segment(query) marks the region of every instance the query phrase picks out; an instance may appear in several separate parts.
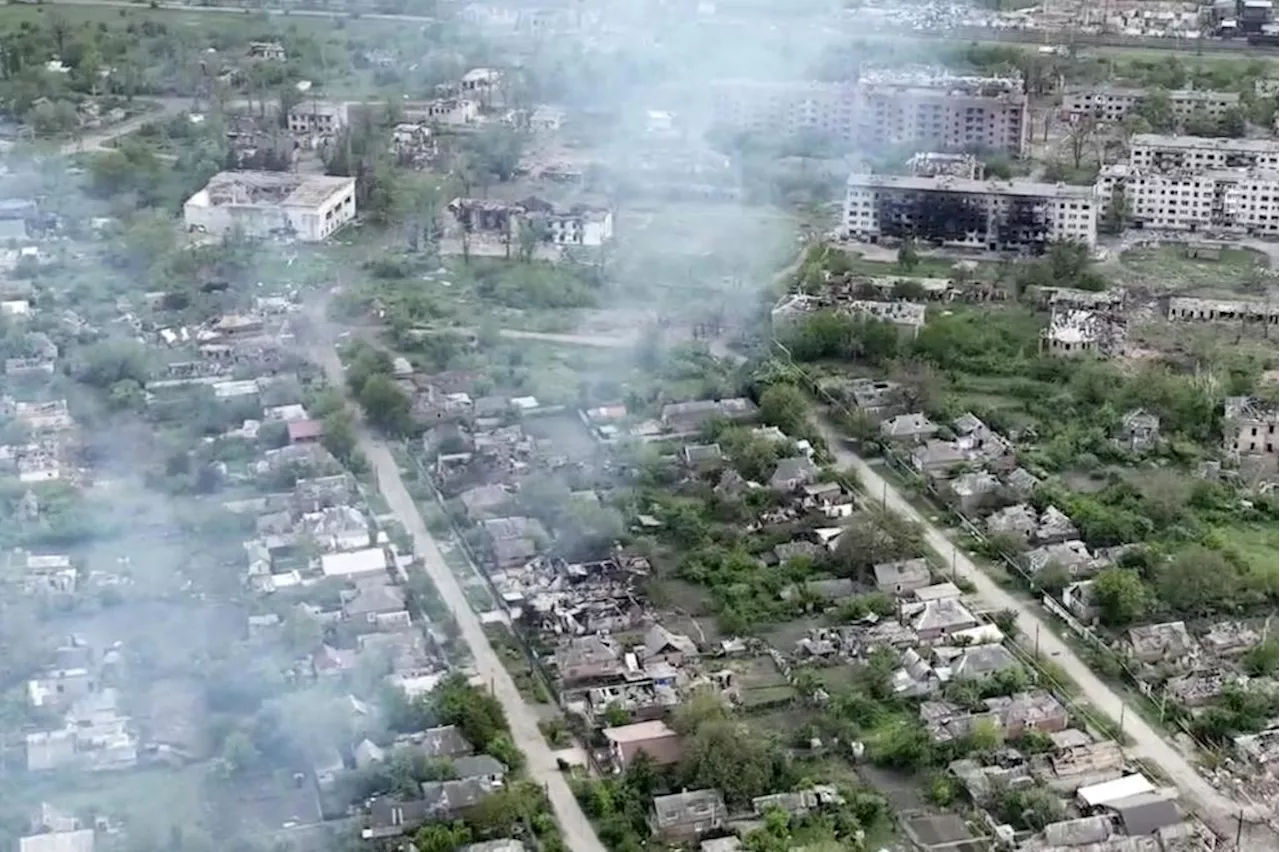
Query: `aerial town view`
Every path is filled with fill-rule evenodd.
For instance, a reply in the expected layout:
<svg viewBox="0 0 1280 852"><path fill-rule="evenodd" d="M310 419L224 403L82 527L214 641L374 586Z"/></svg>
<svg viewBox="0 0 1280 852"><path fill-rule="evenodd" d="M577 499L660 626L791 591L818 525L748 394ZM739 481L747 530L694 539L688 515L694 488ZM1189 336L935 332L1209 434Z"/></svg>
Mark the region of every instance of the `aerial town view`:
<svg viewBox="0 0 1280 852"><path fill-rule="evenodd" d="M7 0L0 16L0 852L1272 852L1280 847L1280 508L1277 439L1280 332L1280 76L1276 0Z"/></svg>

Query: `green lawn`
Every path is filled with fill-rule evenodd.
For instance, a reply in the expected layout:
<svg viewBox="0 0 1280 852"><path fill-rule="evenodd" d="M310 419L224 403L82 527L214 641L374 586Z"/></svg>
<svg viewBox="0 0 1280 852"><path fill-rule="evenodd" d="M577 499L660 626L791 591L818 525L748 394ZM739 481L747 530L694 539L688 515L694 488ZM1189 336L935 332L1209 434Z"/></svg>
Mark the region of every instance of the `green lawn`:
<svg viewBox="0 0 1280 852"><path fill-rule="evenodd" d="M1208 297L1247 296L1262 298L1275 284L1274 275L1268 271L1268 263L1265 255L1246 249L1225 249L1218 260L1188 258L1184 247L1168 245L1131 250L1123 253L1118 260L1122 273L1119 277L1120 282L1129 287L1140 287L1192 296L1197 295Z"/></svg>
<svg viewBox="0 0 1280 852"><path fill-rule="evenodd" d="M1242 526L1219 528L1216 531L1228 545L1241 554L1248 562L1251 568L1259 577L1268 578L1270 585L1275 586L1280 580L1278 565L1278 556L1280 556L1280 533L1275 525L1250 527Z"/></svg>

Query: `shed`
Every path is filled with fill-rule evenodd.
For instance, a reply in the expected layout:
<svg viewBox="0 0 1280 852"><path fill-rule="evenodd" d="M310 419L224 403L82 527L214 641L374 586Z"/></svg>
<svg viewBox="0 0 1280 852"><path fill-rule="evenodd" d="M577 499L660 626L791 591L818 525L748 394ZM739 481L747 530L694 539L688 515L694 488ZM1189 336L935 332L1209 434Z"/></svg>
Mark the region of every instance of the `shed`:
<svg viewBox="0 0 1280 852"><path fill-rule="evenodd" d="M378 547L354 551L325 554L321 557L321 566L323 574L328 577L358 575L378 572L387 570L387 559L384 550Z"/></svg>
<svg viewBox="0 0 1280 852"><path fill-rule="evenodd" d="M1081 788L1077 791L1077 798L1082 807L1093 808L1113 803L1134 796L1155 792L1154 786L1142 774L1132 774L1120 778Z"/></svg>

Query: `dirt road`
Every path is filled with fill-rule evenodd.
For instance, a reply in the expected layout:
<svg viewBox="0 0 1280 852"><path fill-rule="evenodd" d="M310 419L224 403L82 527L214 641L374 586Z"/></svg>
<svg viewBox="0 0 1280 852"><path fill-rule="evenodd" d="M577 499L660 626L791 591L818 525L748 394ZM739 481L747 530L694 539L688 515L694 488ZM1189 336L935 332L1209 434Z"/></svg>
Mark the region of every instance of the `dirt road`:
<svg viewBox="0 0 1280 852"><path fill-rule="evenodd" d="M1263 817L1250 806L1224 796L1204 779L1190 762L1136 712L1127 711L1123 700L1079 659L1071 648L1054 633L1042 618L1038 606L1005 590L985 573L935 525L923 518L879 472L845 447L844 441L830 423L820 420L818 424L840 466L853 469L871 499L880 499L886 508L921 525L930 547L944 558L953 558L956 574L972 583L981 599L992 608L1016 612L1018 627L1024 637L1036 637L1041 653L1053 659L1080 688L1082 697L1113 720L1124 720L1124 731L1134 742L1125 749L1130 756L1145 759L1159 766L1202 818L1218 832L1233 837L1242 808L1248 821ZM1252 826L1243 848L1276 850L1279 840L1265 825Z"/></svg>
<svg viewBox="0 0 1280 852"><path fill-rule="evenodd" d="M106 150L107 144L117 138L138 130L145 124L155 121L162 121L190 108L190 100L183 98L146 99L160 104L160 109L140 115L100 131L88 134L61 146L60 152L64 155L69 155Z"/></svg>
<svg viewBox="0 0 1280 852"><path fill-rule="evenodd" d="M488 682L505 710L515 744L526 755L528 774L546 789L568 847L575 852L604 852L604 848L577 802L550 749L537 728L537 715L525 702L491 645L459 584L427 529L402 479L398 466L386 445L362 428L359 432L359 445L376 471L379 488L393 513L411 535L416 553L443 600L456 619L462 637L470 647L478 673ZM332 345L313 350L332 385L339 388L345 386L341 364Z"/></svg>

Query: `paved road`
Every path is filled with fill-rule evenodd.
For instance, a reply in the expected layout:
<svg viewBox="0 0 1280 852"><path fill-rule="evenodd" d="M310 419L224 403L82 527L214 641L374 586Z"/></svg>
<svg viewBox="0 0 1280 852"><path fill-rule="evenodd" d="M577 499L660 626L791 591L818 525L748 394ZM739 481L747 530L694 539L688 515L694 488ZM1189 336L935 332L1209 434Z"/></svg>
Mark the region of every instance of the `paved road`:
<svg viewBox="0 0 1280 852"><path fill-rule="evenodd" d="M1123 700L1079 659L1071 648L1050 629L1036 604L1012 594L997 584L970 559L963 550L958 549L939 527L929 522L875 469L846 448L844 441L828 421L821 420L818 424L839 464L853 470L869 496L881 499L886 508L921 525L928 545L944 558L953 558L956 574L972 583L981 599L992 608L1016 612L1018 627L1024 637L1036 637L1041 653L1051 657L1080 688L1083 698L1113 720L1124 719L1124 730L1134 742L1125 750L1132 756L1151 761L1163 770L1205 821L1225 836L1234 836L1238 814L1245 808L1247 820L1261 818L1248 806L1222 795L1197 772L1194 766L1136 712L1126 712ZM1261 841L1259 848L1276 849L1280 840L1273 835Z"/></svg>
<svg viewBox="0 0 1280 852"><path fill-rule="evenodd" d="M604 848L575 798L552 753L538 729L536 714L526 703L491 645L459 584L427 529L403 481L397 464L386 445L362 428L359 432L359 445L376 471L378 485L392 512L412 536L415 550L437 590L457 621L462 636L470 648L479 674L491 684L506 713L515 744L526 756L529 775L545 787L568 847L575 852L604 852ZM332 385L341 388L345 386L342 366L332 345L314 351Z"/></svg>

